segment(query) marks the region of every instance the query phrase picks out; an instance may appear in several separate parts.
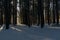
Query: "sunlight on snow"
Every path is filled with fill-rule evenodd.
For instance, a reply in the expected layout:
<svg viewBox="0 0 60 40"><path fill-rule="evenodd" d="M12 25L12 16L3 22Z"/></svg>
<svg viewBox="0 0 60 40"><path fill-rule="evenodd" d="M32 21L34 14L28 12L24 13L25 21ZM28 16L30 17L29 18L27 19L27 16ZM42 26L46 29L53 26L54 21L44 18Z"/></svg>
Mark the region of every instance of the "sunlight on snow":
<svg viewBox="0 0 60 40"><path fill-rule="evenodd" d="M19 29L14 27L9 27L12 28L12 29L20 32L23 31Z"/></svg>
<svg viewBox="0 0 60 40"><path fill-rule="evenodd" d="M1 26L0 31L2 31L4 27L4 26L5 25Z"/></svg>

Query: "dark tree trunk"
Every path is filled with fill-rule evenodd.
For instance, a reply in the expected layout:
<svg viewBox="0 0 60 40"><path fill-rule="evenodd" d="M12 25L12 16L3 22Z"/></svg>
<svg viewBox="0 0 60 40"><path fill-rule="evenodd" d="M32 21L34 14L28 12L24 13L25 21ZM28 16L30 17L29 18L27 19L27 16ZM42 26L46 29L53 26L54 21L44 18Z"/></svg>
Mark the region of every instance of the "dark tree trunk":
<svg viewBox="0 0 60 40"><path fill-rule="evenodd" d="M56 23L55 16L56 12L56 8L55 3L56 5L56 0L53 0L53 24Z"/></svg>
<svg viewBox="0 0 60 40"><path fill-rule="evenodd" d="M4 24L3 23L3 11L1 7L0 14L0 25Z"/></svg>
<svg viewBox="0 0 60 40"><path fill-rule="evenodd" d="M32 16L34 19L34 0L31 1L33 2L32 4L33 8L32 6ZM34 24L34 20L32 20L32 24Z"/></svg>
<svg viewBox="0 0 60 40"><path fill-rule="evenodd" d="M44 17L43 6L43 0L41 0L41 28L45 27L44 26Z"/></svg>
<svg viewBox="0 0 60 40"><path fill-rule="evenodd" d="M47 16L49 26L50 24L50 11L49 13L50 8L49 10L50 4L50 0L47 0Z"/></svg>
<svg viewBox="0 0 60 40"><path fill-rule="evenodd" d="M0 8L0 25L4 24L3 23L3 1L1 0L0 3L1 1Z"/></svg>
<svg viewBox="0 0 60 40"><path fill-rule="evenodd" d="M17 0L13 0L13 24L16 25L17 23Z"/></svg>
<svg viewBox="0 0 60 40"><path fill-rule="evenodd" d="M11 20L11 13L10 15L11 9L11 4L10 6L11 1L9 0L4 0L4 4L5 12L5 19L6 29L9 29L9 25Z"/></svg>
<svg viewBox="0 0 60 40"><path fill-rule="evenodd" d="M38 12L38 22L39 20L38 25L40 21L40 16L41 18L41 28L45 27L44 26L44 18L43 7L43 0L38 0L38 7L39 5Z"/></svg>
<svg viewBox="0 0 60 40"><path fill-rule="evenodd" d="M56 21L57 19L57 24L59 24L59 18L58 7L58 0L56 0L56 19L57 17Z"/></svg>
<svg viewBox="0 0 60 40"><path fill-rule="evenodd" d="M30 28L30 23L29 12L29 0L24 0L24 4L25 14L24 12L25 17L24 15L25 24L29 26Z"/></svg>
<svg viewBox="0 0 60 40"><path fill-rule="evenodd" d="M21 9L22 1L22 0L19 0L19 6Z"/></svg>
<svg viewBox="0 0 60 40"><path fill-rule="evenodd" d="M40 23L40 19L41 9L41 0L38 0L38 25L37 23L38 27Z"/></svg>

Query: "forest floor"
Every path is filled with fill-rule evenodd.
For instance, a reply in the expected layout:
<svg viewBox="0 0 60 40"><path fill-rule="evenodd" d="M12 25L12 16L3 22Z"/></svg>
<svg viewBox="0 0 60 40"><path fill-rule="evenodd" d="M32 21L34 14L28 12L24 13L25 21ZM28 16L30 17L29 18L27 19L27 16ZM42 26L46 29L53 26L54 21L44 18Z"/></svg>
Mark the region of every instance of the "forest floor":
<svg viewBox="0 0 60 40"><path fill-rule="evenodd" d="M32 26L29 28L28 26L24 25L16 26L10 25L10 28L7 30L6 31L4 24L0 29L0 40L60 40L60 28L55 28L47 26L49 25L45 26L42 30L39 26Z"/></svg>

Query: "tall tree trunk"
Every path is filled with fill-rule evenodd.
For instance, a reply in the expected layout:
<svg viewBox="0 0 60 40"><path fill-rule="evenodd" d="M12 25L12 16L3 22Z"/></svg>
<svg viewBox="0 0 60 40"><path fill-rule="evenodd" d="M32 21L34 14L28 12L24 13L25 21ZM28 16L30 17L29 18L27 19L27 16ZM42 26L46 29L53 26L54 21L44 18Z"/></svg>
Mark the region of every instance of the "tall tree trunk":
<svg viewBox="0 0 60 40"><path fill-rule="evenodd" d="M24 5L22 3L24 2L21 0L19 0L19 2L20 14L18 15L22 18L20 18L22 22L20 23L23 24L23 15L24 9L22 5Z"/></svg>
<svg viewBox="0 0 60 40"><path fill-rule="evenodd" d="M41 0L41 28L45 27L44 26L44 16L43 5L43 0Z"/></svg>
<svg viewBox="0 0 60 40"><path fill-rule="evenodd" d="M56 12L56 8L55 3L56 5L56 0L53 0L53 23L56 23L55 16Z"/></svg>
<svg viewBox="0 0 60 40"><path fill-rule="evenodd" d="M44 26L44 18L43 7L43 0L38 0L38 5L39 7L38 11L39 9L38 14L38 16L41 17L41 28L45 27ZM40 18L38 18L39 23L40 22Z"/></svg>
<svg viewBox="0 0 60 40"><path fill-rule="evenodd" d="M10 15L11 9L11 4L10 6L11 0L4 0L4 4L5 12L5 19L6 29L9 29L9 25L11 20L11 13Z"/></svg>
<svg viewBox="0 0 60 40"><path fill-rule="evenodd" d="M34 9L35 4L34 6L34 0L33 0L33 4L32 7L33 5L32 12L32 16L34 20ZM33 19L32 22L34 25L34 21Z"/></svg>
<svg viewBox="0 0 60 40"><path fill-rule="evenodd" d="M4 24L3 23L3 11L1 7L0 14L0 25Z"/></svg>
<svg viewBox="0 0 60 40"><path fill-rule="evenodd" d="M1 0L0 3L1 1L0 8L0 25L4 24L3 23L3 8L2 4L3 6L3 1Z"/></svg>
<svg viewBox="0 0 60 40"><path fill-rule="evenodd" d="M56 0L56 19L57 17L56 21L57 19L57 24L59 24L59 18L58 7L58 0Z"/></svg>
<svg viewBox="0 0 60 40"><path fill-rule="evenodd" d="M24 8L25 6L24 10L25 8L25 14L24 12L25 17L24 15L25 24L29 26L30 28L30 23L29 12L29 0L25 0L24 3Z"/></svg>
<svg viewBox="0 0 60 40"><path fill-rule="evenodd" d="M49 7L50 9L50 0L47 0L47 13L48 23L50 26L50 14L49 9L50 11Z"/></svg>
<svg viewBox="0 0 60 40"><path fill-rule="evenodd" d="M38 0L38 24L37 25L41 24L40 23L40 19L41 9L41 0Z"/></svg>
<svg viewBox="0 0 60 40"><path fill-rule="evenodd" d="M13 24L16 25L17 23L17 0L13 0Z"/></svg>

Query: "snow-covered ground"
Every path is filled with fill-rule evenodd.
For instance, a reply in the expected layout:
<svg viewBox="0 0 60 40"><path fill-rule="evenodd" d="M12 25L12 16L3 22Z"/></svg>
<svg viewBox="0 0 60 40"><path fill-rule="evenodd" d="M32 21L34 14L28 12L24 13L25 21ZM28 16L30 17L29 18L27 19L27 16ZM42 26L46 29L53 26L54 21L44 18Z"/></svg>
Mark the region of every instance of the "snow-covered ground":
<svg viewBox="0 0 60 40"><path fill-rule="evenodd" d="M46 26L42 29L39 27L34 27L30 26L32 27L30 28L26 26L21 26L23 25L19 26L10 26L10 29L6 30L4 26L4 24L0 29L0 40L60 40L60 29L58 27L57 29L47 26Z"/></svg>

